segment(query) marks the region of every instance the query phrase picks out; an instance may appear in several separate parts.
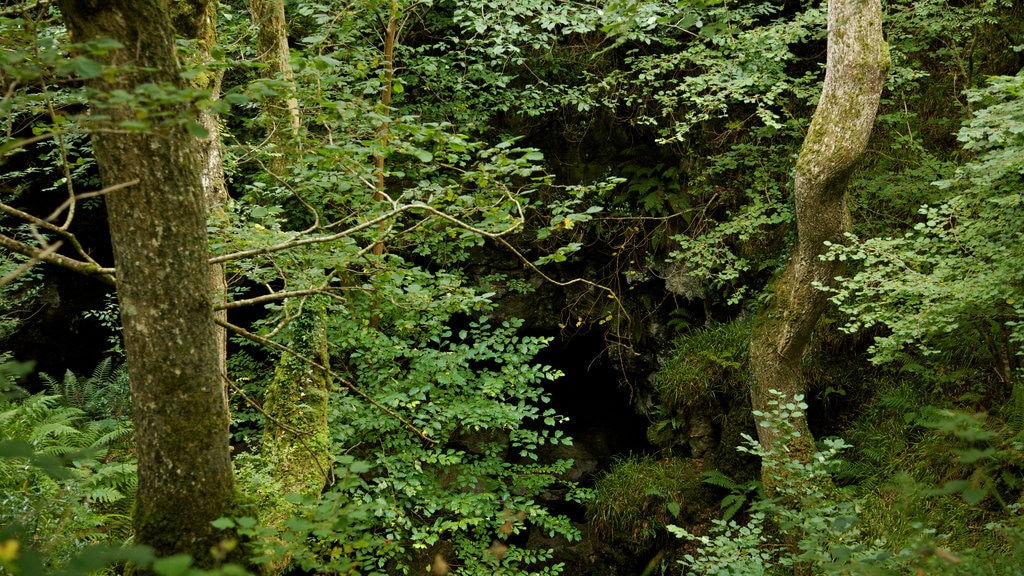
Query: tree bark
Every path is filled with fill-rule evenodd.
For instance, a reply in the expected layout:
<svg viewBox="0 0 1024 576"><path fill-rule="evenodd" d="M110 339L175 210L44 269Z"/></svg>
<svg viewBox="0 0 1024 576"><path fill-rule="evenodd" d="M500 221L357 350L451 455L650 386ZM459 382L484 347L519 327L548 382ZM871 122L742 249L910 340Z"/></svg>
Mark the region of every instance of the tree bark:
<svg viewBox="0 0 1024 576"><path fill-rule="evenodd" d="M788 399L805 391L801 367L803 355L817 322L827 303L827 294L814 287L814 283L830 284L838 272L838 263L819 259L826 249L825 242L841 243L850 227L846 185L854 166L866 148L888 69L889 57L881 26L882 11L879 0L830 0L828 7L827 69L822 93L797 161L794 185L798 241L782 273L774 282L769 303L756 317L750 347L752 407L756 411L767 412L774 389ZM765 450L786 449L789 457L806 460L813 451L813 441L803 416L791 422L798 435L788 439L786 446L778 446L779 436L771 427L758 426L759 441ZM763 471L764 484L768 488L775 479L770 471Z"/></svg>
<svg viewBox="0 0 1024 576"><path fill-rule="evenodd" d="M224 403L213 315L199 144L178 122L161 123L146 131L131 132L118 128L121 121L138 119L140 111L126 105L104 105L101 98L93 102L93 114L105 118L93 133L93 144L102 179L107 186L136 179L139 184L111 193L106 200L116 268L117 286L132 393L132 408L138 457L138 488L134 522L136 543L153 546L158 554L191 553L200 566L213 564L211 552L220 541L209 522L230 512L233 498L227 415ZM73 41L82 42L109 36L125 46L102 57L105 64L126 67L92 82L92 86L102 93L117 89L128 91L146 83L167 83L181 88L174 38L166 0L58 0ZM189 112L186 104L161 109L176 119Z"/></svg>
<svg viewBox="0 0 1024 576"><path fill-rule="evenodd" d="M285 352L277 363L273 381L267 389L263 407L269 417L265 426L261 452L275 479L281 484L281 495L295 494L314 499L318 498L331 476L330 433L328 423L328 407L330 388L329 364L330 360L326 321L327 298L313 295L304 302L302 312L289 328L292 336L288 345L293 350L319 363L320 367L312 366L302 359ZM299 507L279 497L260 513L261 525L283 527L287 519L299 512ZM266 567L265 574L279 574L285 571L291 559L289 555L277 555Z"/></svg>
<svg viewBox="0 0 1024 576"><path fill-rule="evenodd" d="M198 122L208 133L206 138L199 140L199 160L202 190L208 218L212 220L218 220L224 217L224 207L229 198L224 170L218 115L207 112L200 112ZM172 3L172 24L178 36L195 41L198 60L195 64L200 66L214 62L211 50L216 43L216 3L211 0L189 0ZM209 91L211 102L219 99L224 71L220 69L215 71L202 73L190 81L193 87ZM211 293L215 302L225 302L227 298L227 285L225 263L210 264ZM215 326L218 349L218 368L223 375L227 376L227 331L220 325ZM218 310L213 313L222 324L227 322L227 310ZM227 388L225 387L224 403L228 406Z"/></svg>
<svg viewBox="0 0 1024 576"><path fill-rule="evenodd" d="M290 56L283 0L250 0L250 11L252 19L257 28L257 56L260 63L265 65L262 74L264 78L283 80L293 90L293 73L290 63ZM269 142L276 150L267 167L275 174L282 174L288 165L282 151L287 149L287 144L297 136L301 127L301 122L298 101L292 93L265 99L263 106Z"/></svg>

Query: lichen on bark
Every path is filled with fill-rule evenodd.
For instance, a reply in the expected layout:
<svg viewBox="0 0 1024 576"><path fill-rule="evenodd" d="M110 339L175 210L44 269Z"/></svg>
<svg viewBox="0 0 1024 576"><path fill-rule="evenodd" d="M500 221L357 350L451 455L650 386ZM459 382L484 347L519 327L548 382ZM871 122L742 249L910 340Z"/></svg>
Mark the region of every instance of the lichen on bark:
<svg viewBox="0 0 1024 576"><path fill-rule="evenodd" d="M797 161L794 182L797 230L797 242L784 269L771 286L770 299L755 320L750 343L752 408L756 411L767 413L774 389L787 398L804 393L807 384L802 375L802 357L816 325L827 303L827 294L816 288L815 283L829 285L838 272L838 264L820 259L826 248L826 242L841 243L850 226L846 187L847 180L866 147L889 65L889 55L881 29L881 6L879 0L831 0L828 7L828 39L826 75L820 99ZM813 451L813 441L804 416L789 422L798 434L788 438L786 446L778 446L779 437L772 427L758 426L759 441L765 450L785 449L792 458L805 461ZM765 470L761 475L769 492L778 472Z"/></svg>

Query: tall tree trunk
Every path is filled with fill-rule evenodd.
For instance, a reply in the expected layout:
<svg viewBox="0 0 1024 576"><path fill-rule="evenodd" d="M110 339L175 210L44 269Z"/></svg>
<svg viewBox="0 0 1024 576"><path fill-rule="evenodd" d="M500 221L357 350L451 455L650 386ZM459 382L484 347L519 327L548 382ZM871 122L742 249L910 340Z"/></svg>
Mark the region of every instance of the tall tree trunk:
<svg viewBox="0 0 1024 576"><path fill-rule="evenodd" d="M138 488L134 522L136 543L151 545L160 554L191 553L201 565L212 564L211 551L220 541L209 522L231 511L233 489L228 432L212 310L205 209L199 162L199 142L178 123L165 123L140 133L118 129L119 122L138 119L137 110L127 105L106 106L96 100L94 112L110 118L91 136L102 180L106 186L137 180L138 184L110 194L106 200L117 274L117 285L132 393L132 408L138 457ZM93 87L102 92L118 89L129 92L142 83L167 83L181 87L174 38L166 0L59 0L58 4L74 42L84 42L103 37L113 38L126 47L103 56L106 64L127 67L114 75L105 75L93 81ZM188 113L185 105L164 110L176 115Z"/></svg>
<svg viewBox="0 0 1024 576"><path fill-rule="evenodd" d="M867 146L889 63L888 51L881 29L881 8L879 0L830 0L828 7L827 69L822 94L797 161L795 177L795 194L798 241L781 275L775 280L769 304L756 316L750 347L752 405L755 411L768 411L773 389L789 399L805 390L801 366L803 354L814 328L827 303L827 294L814 287L814 283L830 284L838 272L838 263L820 260L826 242L841 243L850 226L846 187L849 176ZM790 438L786 446L778 446L777 432L769 427L758 426L759 441L765 450L787 448L789 457L805 460L813 451L813 442L804 417L791 421L798 435ZM763 474L765 486L770 487L775 479L767 469Z"/></svg>
<svg viewBox="0 0 1024 576"><path fill-rule="evenodd" d="M263 78L282 80L287 83L289 92L293 91L293 73L290 63L290 56L283 0L250 0L250 11L252 19L257 28L257 56L260 63L265 65L263 72ZM282 174L287 166L287 161L284 154L288 144L298 135L301 125L298 101L292 93L265 99L263 106L269 142L272 146L273 155L267 167L276 174Z"/></svg>
<svg viewBox="0 0 1024 576"><path fill-rule="evenodd" d="M200 112L198 122L208 133L207 137L199 141L199 149L201 182L208 218L215 221L223 218L224 207L229 199L223 165L223 158L219 127L219 116L208 112ZM216 2L209 0L190 0L172 3L172 24L178 36L196 41L196 53L198 60L195 65L201 66L214 62L211 51L216 42ZM218 69L195 76L191 81L193 87L210 91L210 101L219 99L224 70ZM225 263L210 264L210 277L214 302L227 300L227 287ZM218 366L221 373L227 375L227 331L220 325L215 326L218 346ZM219 310L214 313L216 318L224 324L227 320L227 310ZM225 387L224 403L228 405L227 388Z"/></svg>

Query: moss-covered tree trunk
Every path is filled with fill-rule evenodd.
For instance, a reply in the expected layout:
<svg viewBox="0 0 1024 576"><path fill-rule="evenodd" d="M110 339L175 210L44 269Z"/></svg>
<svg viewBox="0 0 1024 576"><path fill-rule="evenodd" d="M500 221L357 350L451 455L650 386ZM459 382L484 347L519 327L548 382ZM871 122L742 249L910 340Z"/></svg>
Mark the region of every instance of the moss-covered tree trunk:
<svg viewBox="0 0 1024 576"><path fill-rule="evenodd" d="M127 105L106 106L100 99L93 103L93 115L110 118L91 137L104 185L138 182L106 197L116 269L117 286L132 393L132 409L138 458L138 488L134 522L136 543L152 545L159 554L191 553L201 565L213 563L210 552L221 540L209 522L230 512L233 490L228 431L212 310L205 209L200 173L198 141L177 122L159 124L145 131L132 132L117 129L120 122L140 118L139 111ZM83 42L109 36L125 46L104 56L105 63L127 68L94 80L92 86L102 92L118 89L131 93L140 84L161 83L182 86L167 2L154 0L59 0L58 4L74 41ZM173 105L161 110L178 119L189 113L187 105Z"/></svg>
<svg viewBox="0 0 1024 576"><path fill-rule="evenodd" d="M290 64L290 53L283 0L250 0L250 13L257 30L257 56L260 63L264 65L262 72L263 78L285 81L288 92L293 90L293 71ZM268 141L273 148L268 168L276 174L283 174L287 164L286 154L287 146L298 134L301 126L300 111L297 98L292 93L284 93L265 99L263 103L264 123L268 131Z"/></svg>
<svg viewBox="0 0 1024 576"><path fill-rule="evenodd" d="M804 352L815 326L827 303L827 294L815 288L814 283L830 284L838 272L837 263L819 259L828 242L841 243L850 227L846 188L848 178L867 145L889 63L888 51L881 29L882 12L879 0L830 0L828 7L827 69L822 94L797 161L794 186L798 240L783 271L773 284L770 301L755 319L750 346L752 407L756 411L768 411L773 389L790 398L805 391L801 365ZM798 434L784 447L778 446L778 435L772 428L758 426L759 441L767 451L785 447L791 456L799 459L808 457L814 445L804 417L792 422ZM766 487L772 484L771 472L765 470L764 479Z"/></svg>
<svg viewBox="0 0 1024 576"><path fill-rule="evenodd" d="M209 219L216 221L224 218L224 206L229 199L223 165L223 158L218 115L202 111L198 117L198 122L208 133L207 137L199 140L199 160L202 189ZM216 43L216 2L209 0L183 0L172 3L172 23L178 36L195 41L196 66L210 65L214 60L211 50ZM216 68L192 77L190 81L193 87L209 91L211 101L219 99L224 71ZM224 263L210 264L210 276L214 302L225 302L227 297L227 283ZM227 330L218 324L216 328L218 347L218 366L221 373L227 375ZM215 317L223 322L227 321L227 310L215 311ZM228 403L226 386L224 401Z"/></svg>
<svg viewBox="0 0 1024 576"><path fill-rule="evenodd" d="M283 353L276 367L273 381L266 392L264 409L268 417L264 432L262 452L281 488L281 495L296 494L311 498L318 497L329 479L331 467L330 444L327 416L330 384L325 298L313 296L305 302L300 316L289 328L292 336L288 344L293 351L320 364L316 366L292 354ZM282 499L276 499L260 518L261 524L280 527L286 519L298 513L298 508ZM268 567L268 573L280 573L291 558L278 557Z"/></svg>

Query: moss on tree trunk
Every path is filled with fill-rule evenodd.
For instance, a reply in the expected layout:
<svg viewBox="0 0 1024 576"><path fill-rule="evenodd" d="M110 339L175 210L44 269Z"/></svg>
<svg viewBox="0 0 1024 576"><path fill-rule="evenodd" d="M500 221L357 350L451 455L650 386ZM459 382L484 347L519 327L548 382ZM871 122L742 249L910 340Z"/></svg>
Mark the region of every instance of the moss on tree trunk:
<svg viewBox="0 0 1024 576"><path fill-rule="evenodd" d="M850 216L847 204L846 186L849 176L866 148L889 64L889 54L881 30L881 8L879 0L831 0L828 7L828 34L827 69L822 94L797 161L794 185L798 241L784 269L772 286L770 300L755 320L750 344L752 408L765 413L773 389L790 398L805 391L806 384L802 376L802 358L815 326L827 303L827 294L814 287L815 283L830 284L838 272L837 263L819 259L826 249L826 242L841 243L850 228ZM805 417L792 422L799 435L792 438L785 447L777 446L778 436L771 428L758 426L759 441L766 450L786 448L790 457L805 461L814 448ZM764 470L761 475L769 491L777 471Z"/></svg>
<svg viewBox="0 0 1024 576"><path fill-rule="evenodd" d="M330 445L327 415L330 381L327 371L329 367L329 355L326 328L326 308L322 297L312 297L305 301L301 315L289 328L293 336L288 346L300 355L317 362L320 366L312 366L306 360L284 352L276 367L274 378L266 393L264 409L268 417L264 432L262 452L271 472L280 485L282 494L297 494L310 498L318 498L329 478L331 467ZM298 508L282 499L276 499L260 518L262 525L282 527L286 519L296 514ZM291 558L279 557L268 566L268 573L280 573Z"/></svg>
<svg viewBox="0 0 1024 576"><path fill-rule="evenodd" d="M151 545L158 554L191 553L201 567L216 562L210 550L218 547L222 537L209 522L230 512L233 496L227 413L224 402L212 308L205 211L200 174L198 141L177 122L158 123L146 131L124 131L118 123L144 117L129 105L106 106L99 100L93 102L93 114L108 118L92 138L101 178L106 186L138 181L106 198L116 268L117 286L132 393L132 409L138 458L138 487L134 521L136 543ZM73 41L82 42L104 37L114 38L126 48L104 55L105 63L124 67L115 75L104 75L91 83L101 93L117 89L131 93L139 84L162 83L181 86L174 37L166 1L146 0L58 1ZM189 118L188 106L184 103L147 111L149 117Z"/></svg>

